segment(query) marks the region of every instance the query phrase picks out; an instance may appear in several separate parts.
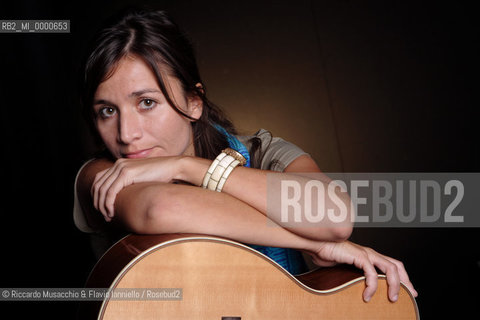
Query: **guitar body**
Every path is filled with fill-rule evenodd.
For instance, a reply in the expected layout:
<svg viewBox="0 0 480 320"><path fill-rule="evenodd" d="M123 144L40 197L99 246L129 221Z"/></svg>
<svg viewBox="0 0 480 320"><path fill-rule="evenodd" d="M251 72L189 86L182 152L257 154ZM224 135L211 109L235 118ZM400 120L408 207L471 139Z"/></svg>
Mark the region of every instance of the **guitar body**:
<svg viewBox="0 0 480 320"><path fill-rule="evenodd" d="M363 302L362 295L365 286L363 274L350 266L323 268L295 277L291 275L269 258L248 247L233 241L209 236L167 235L149 236L129 235L112 247L96 265L89 278L87 286L93 288L182 288L182 300L123 300L107 299L96 304L90 303L90 310L83 310L82 319L93 318L108 320L113 319L315 319L419 319L416 302L406 287L402 285L397 302L391 303L387 297L387 284L384 276L379 276L378 290L369 303Z"/></svg>

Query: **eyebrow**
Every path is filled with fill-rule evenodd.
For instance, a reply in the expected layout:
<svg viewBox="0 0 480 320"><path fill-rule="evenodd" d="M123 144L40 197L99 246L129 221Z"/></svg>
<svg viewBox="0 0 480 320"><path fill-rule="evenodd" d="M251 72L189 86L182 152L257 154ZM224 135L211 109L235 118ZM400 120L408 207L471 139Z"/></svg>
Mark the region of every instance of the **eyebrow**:
<svg viewBox="0 0 480 320"><path fill-rule="evenodd" d="M129 96L130 97L137 97L142 95L146 93L163 93L160 90L156 89L145 89L137 91L130 93Z"/></svg>
<svg viewBox="0 0 480 320"><path fill-rule="evenodd" d="M94 100L93 102L93 106L98 105L110 105L116 107L116 105L114 103L104 99L97 99L99 100Z"/></svg>
<svg viewBox="0 0 480 320"><path fill-rule="evenodd" d="M142 95L146 93L162 93L160 90L156 89L142 89L144 90L135 91L129 94L128 97L137 97ZM103 104L115 106L115 104L107 100L103 99L98 99L93 102L93 105Z"/></svg>

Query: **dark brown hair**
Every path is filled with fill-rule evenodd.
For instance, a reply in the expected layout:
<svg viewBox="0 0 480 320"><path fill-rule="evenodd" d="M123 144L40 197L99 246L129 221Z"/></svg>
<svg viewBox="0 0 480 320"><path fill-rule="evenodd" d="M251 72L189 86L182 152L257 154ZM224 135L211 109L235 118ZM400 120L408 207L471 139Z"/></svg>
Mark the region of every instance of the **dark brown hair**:
<svg viewBox="0 0 480 320"><path fill-rule="evenodd" d="M93 125L93 98L99 84L107 79L114 71L116 65L124 56L133 55L143 59L153 72L156 78L158 85L169 104L180 114L191 119L188 115L180 110L168 93L166 83L161 71L167 72L179 80L185 93L189 95L197 95L203 102L203 111L201 117L196 121L192 122L195 152L197 156L213 160L228 144L227 139L213 125L219 125L232 134L236 134L235 128L220 109L208 100L206 96L206 89L200 77L192 45L186 36L165 12L136 9L126 9L109 19L94 38L84 65L84 71L81 90L83 107L89 123ZM198 82L203 87L197 87Z"/></svg>

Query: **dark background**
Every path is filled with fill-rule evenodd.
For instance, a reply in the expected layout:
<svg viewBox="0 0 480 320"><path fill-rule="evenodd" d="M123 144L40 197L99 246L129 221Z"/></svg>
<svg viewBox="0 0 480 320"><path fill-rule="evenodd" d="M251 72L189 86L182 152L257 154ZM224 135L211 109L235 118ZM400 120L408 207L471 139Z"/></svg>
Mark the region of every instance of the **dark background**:
<svg viewBox="0 0 480 320"><path fill-rule="evenodd" d="M415 1L388 2L380 1L155 1L154 7L168 9L194 41L200 66L210 99L223 106L242 132L251 133L262 127L297 144L311 154L325 172L479 172L476 117L478 77L478 20L469 1L444 3ZM0 180L2 185L1 244L2 249L0 287L82 287L94 262L87 237L76 229L72 221L73 185L76 172L92 150L89 135L80 114L76 86L80 61L87 41L102 19L129 2L125 1L40 2L26 1L9 1L0 5L0 19L71 19L71 34L0 34L0 53L1 157ZM480 267L479 230L474 228L454 229L356 229L351 239L403 261L420 295L417 300L422 318L460 318L478 314ZM2 313L13 310L18 319L41 315L51 318L69 319L74 317L77 303L36 303L15 302L0 305Z"/></svg>

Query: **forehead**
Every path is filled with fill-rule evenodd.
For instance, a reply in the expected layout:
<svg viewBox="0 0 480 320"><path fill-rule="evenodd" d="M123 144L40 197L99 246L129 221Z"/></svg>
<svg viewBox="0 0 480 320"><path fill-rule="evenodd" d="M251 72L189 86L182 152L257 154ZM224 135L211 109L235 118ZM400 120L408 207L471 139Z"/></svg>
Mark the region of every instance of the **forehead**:
<svg viewBox="0 0 480 320"><path fill-rule="evenodd" d="M133 91L147 87L160 90L154 74L150 67L146 64L144 60L133 56L126 56L117 62L105 80L101 82L97 88L95 96L103 94L107 94L112 91L114 92L123 91Z"/></svg>
<svg viewBox="0 0 480 320"><path fill-rule="evenodd" d="M122 97L131 97L133 92L138 92L146 90L151 91L156 91L164 93L161 89L157 80L155 73L143 59L136 56L129 55L119 60L117 64L112 69L105 80L99 84L94 96L94 100L103 99L110 99ZM168 68L160 64L157 69L160 73L161 80L164 84L167 95L174 100L180 96L185 96L184 90L180 81L168 71Z"/></svg>

